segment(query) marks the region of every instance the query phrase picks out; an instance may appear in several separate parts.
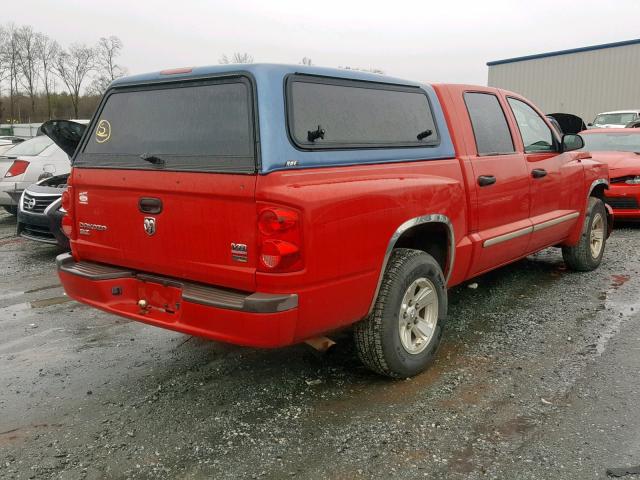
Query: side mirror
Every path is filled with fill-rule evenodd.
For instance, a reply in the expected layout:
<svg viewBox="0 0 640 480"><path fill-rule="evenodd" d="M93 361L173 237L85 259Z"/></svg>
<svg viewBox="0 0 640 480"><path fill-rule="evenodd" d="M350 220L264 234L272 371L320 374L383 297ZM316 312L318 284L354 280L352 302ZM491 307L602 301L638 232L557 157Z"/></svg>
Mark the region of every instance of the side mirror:
<svg viewBox="0 0 640 480"><path fill-rule="evenodd" d="M579 135L575 134L565 134L562 138L561 152L565 152L572 151L580 149L584 147L584 142L583 138Z"/></svg>

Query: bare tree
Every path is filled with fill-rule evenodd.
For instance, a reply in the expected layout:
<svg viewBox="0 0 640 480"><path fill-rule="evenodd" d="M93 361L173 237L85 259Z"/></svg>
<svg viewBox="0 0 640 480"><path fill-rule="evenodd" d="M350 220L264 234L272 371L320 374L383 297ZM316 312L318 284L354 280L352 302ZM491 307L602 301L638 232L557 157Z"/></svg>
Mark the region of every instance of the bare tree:
<svg viewBox="0 0 640 480"><path fill-rule="evenodd" d="M234 52L230 58L225 54L220 58L219 63L222 64L249 64L254 62L253 56L245 52L244 53Z"/></svg>
<svg viewBox="0 0 640 480"><path fill-rule="evenodd" d="M308 57L303 57L302 61L301 62L303 65L310 66L312 65L312 59Z"/></svg>
<svg viewBox="0 0 640 480"><path fill-rule="evenodd" d="M51 94L55 89L55 72L54 68L56 63L56 60L60 52L60 47L58 43L46 35L39 33L36 36L36 57L39 64L39 75L43 83L46 97L48 118L52 119L52 113Z"/></svg>
<svg viewBox="0 0 640 480"><path fill-rule="evenodd" d="M101 37L96 47L96 66L97 74L92 83L90 90L94 93L100 95L104 92L112 81L126 74L126 69L115 62L123 47L122 41L116 36L109 37Z"/></svg>
<svg viewBox="0 0 640 480"><path fill-rule="evenodd" d="M7 63L4 56L5 48L7 40L7 33L3 26L0 25L0 122L2 121L4 110L2 106L2 91L3 83L5 79L8 75L8 68Z"/></svg>
<svg viewBox="0 0 640 480"><path fill-rule="evenodd" d="M0 88L2 87L2 83L7 76L8 69L8 65L6 61L4 53L6 48L7 38L7 32L1 24L0 27Z"/></svg>
<svg viewBox="0 0 640 480"><path fill-rule="evenodd" d="M92 48L82 44L72 44L67 51L63 50L56 59L55 64L55 70L65 85L70 95L74 109L75 118L78 118L78 112L79 100L82 86L90 72L95 69L95 52Z"/></svg>
<svg viewBox="0 0 640 480"><path fill-rule="evenodd" d="M5 32L5 40L0 52L0 56L2 56L6 74L9 79L10 113L10 122L15 122L15 100L18 93L18 76L19 72L18 55L18 40L17 29L15 25L11 23L7 25Z"/></svg>
<svg viewBox="0 0 640 480"><path fill-rule="evenodd" d="M20 82L27 92L30 98L31 111L31 115L35 115L35 99L37 91L38 77L38 66L36 38L36 34L31 26L22 26L16 31L17 49L17 62L19 70L19 76Z"/></svg>

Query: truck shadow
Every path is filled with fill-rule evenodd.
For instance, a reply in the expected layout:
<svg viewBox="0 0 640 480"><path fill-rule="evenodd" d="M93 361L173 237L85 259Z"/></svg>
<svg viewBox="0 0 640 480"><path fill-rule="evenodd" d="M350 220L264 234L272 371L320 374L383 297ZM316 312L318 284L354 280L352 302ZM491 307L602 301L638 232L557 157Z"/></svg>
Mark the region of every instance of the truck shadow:
<svg viewBox="0 0 640 480"><path fill-rule="evenodd" d="M363 367L357 358L354 344L349 329L332 336L338 344L325 355L314 354L309 347L302 345L273 350L262 350L230 346L196 338L190 338L176 347L171 364L165 363L164 368L168 368L167 379L183 374L184 360L188 360L189 368L198 371L206 382L227 381L232 378L245 382L249 391L267 382L277 382L283 385L297 384L305 389L308 385L349 385L353 387L378 385L384 388L398 383L372 373ZM477 289L468 288L469 283L451 289L449 314L441 346L434 365L415 381L423 388L434 382L446 367L456 363L469 347L482 340L479 333L499 329L528 302L535 298L536 287L544 289L562 277L566 272L561 256L557 251L541 253L471 280L470 284L477 283Z"/></svg>

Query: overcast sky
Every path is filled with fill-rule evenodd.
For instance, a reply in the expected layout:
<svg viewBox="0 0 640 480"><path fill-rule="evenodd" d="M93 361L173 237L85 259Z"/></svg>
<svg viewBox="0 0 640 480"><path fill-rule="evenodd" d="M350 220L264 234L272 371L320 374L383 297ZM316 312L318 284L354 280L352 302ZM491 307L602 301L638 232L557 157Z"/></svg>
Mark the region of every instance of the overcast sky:
<svg viewBox="0 0 640 480"><path fill-rule="evenodd" d="M83 0L3 0L0 10L0 24L12 21L19 25L28 24L66 45L72 42L95 43L100 36L117 35L125 43L120 61L132 74L173 67L216 64L222 55L236 52L249 52L257 62L299 63L303 57L310 57L315 65L378 68L389 74L414 80L487 84L487 61L577 47L640 38L640 0L582 0L578 1L538 0L430 1L272 0L216 1L174 0L170 1L128 0L91 1Z"/></svg>

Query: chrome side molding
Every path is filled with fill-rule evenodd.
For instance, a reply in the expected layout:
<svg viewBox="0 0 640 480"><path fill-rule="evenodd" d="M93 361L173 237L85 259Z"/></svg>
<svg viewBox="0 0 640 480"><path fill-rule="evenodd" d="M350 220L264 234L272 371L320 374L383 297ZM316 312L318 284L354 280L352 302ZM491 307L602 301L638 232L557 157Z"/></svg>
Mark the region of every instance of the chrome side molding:
<svg viewBox="0 0 640 480"><path fill-rule="evenodd" d="M488 239L483 242L483 247L486 248L495 245L500 244L513 239L530 234L534 230L533 226L529 226L521 229L494 237Z"/></svg>
<svg viewBox="0 0 640 480"><path fill-rule="evenodd" d="M569 221L576 218L580 216L580 212L575 212L553 219L533 225L533 230L534 232L548 228L564 222Z"/></svg>
<svg viewBox="0 0 640 480"><path fill-rule="evenodd" d="M483 243L483 247L485 248L505 242L531 233L546 229L564 222L570 221L579 217L580 213L576 211L556 218L535 224L512 232L487 239Z"/></svg>

